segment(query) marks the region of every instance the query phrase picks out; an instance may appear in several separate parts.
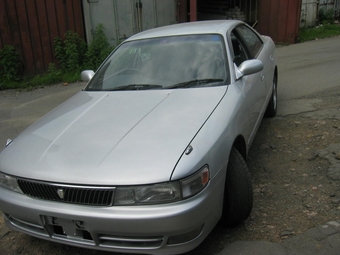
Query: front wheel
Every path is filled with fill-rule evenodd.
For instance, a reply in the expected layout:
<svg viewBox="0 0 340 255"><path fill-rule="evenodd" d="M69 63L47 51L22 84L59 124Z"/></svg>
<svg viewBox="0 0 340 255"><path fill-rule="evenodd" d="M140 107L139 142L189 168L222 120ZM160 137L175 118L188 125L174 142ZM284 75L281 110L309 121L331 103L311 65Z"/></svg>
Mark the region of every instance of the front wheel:
<svg viewBox="0 0 340 255"><path fill-rule="evenodd" d="M223 212L221 222L224 225L229 226L233 226L238 224L248 218L252 210L253 202L253 191L252 187L250 174L247 166L245 161L237 149L232 148L227 169L225 185L224 197Z"/></svg>
<svg viewBox="0 0 340 255"><path fill-rule="evenodd" d="M267 107L265 114L266 117L274 117L276 115L277 111L277 83L278 79L277 77L277 73L274 74L273 82L272 95Z"/></svg>

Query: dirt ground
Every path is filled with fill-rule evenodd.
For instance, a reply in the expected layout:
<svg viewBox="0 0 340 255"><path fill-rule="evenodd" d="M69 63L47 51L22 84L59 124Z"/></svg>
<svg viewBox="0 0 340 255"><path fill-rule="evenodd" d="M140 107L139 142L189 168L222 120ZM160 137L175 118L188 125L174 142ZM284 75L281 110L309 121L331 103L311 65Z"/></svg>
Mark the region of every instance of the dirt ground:
<svg viewBox="0 0 340 255"><path fill-rule="evenodd" d="M340 89L338 88L311 95L307 97L285 103L294 109L294 103L299 102L308 103L311 107L304 112L298 112L291 114L280 114L274 118L263 120L249 154L247 162L252 176L254 191L254 207L250 218L235 228L224 228L218 225L200 246L188 254L216 254L227 244L237 240L264 240L278 242L304 232L308 229L323 224L328 221L340 219L340 94ZM8 229L0 218L0 253L4 255L11 254L107 254L109 253L82 249L50 242L31 237Z"/></svg>

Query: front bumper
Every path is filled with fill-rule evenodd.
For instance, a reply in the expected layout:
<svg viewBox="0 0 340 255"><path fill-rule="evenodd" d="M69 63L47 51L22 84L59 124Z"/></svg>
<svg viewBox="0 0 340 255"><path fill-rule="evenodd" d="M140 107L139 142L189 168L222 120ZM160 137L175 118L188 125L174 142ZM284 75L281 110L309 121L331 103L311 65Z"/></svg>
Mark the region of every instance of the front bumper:
<svg viewBox="0 0 340 255"><path fill-rule="evenodd" d="M158 205L138 206L124 206L98 207L84 206L33 199L23 195L0 188L0 208L3 213L6 224L11 228L33 236L65 244L86 248L118 252L156 254L177 254L186 252L193 249L199 245L211 231L221 217L223 196L224 178L219 173L201 193L189 199L174 203Z"/></svg>

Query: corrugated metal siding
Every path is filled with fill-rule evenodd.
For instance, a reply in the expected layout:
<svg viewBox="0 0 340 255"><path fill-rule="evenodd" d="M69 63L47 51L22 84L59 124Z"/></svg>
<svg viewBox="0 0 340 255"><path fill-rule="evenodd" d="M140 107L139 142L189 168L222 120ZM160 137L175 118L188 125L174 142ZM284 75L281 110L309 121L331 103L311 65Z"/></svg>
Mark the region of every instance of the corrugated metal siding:
<svg viewBox="0 0 340 255"><path fill-rule="evenodd" d="M257 18L257 10L258 0L197 0L197 6L198 20L223 19L234 19L246 21L247 23L252 24L256 22Z"/></svg>
<svg viewBox="0 0 340 255"><path fill-rule="evenodd" d="M86 27L86 33L87 41L91 42L93 37L93 33L98 24L103 24L105 28L105 33L111 46L116 46L117 45L127 38L141 31L153 28L167 25L177 23L177 18L179 7L178 0L107 0L103 1L97 0L82 0Z"/></svg>
<svg viewBox="0 0 340 255"><path fill-rule="evenodd" d="M321 9L328 10L334 10L334 16L335 18L339 18L340 16L340 0L321 0L317 2L319 2L318 11Z"/></svg>
<svg viewBox="0 0 340 255"><path fill-rule="evenodd" d="M335 5L334 3L335 8L334 6L335 10L335 18L340 18L340 0L335 0Z"/></svg>
<svg viewBox="0 0 340 255"><path fill-rule="evenodd" d="M301 8L300 27L314 27L318 18L319 0L302 0Z"/></svg>
<svg viewBox="0 0 340 255"><path fill-rule="evenodd" d="M260 0L259 3L259 17L258 15L259 22L256 28L262 34L268 35L272 37L275 42L292 44L297 42L300 21L301 5L301 0Z"/></svg>
<svg viewBox="0 0 340 255"><path fill-rule="evenodd" d="M339 4L338 3L337 4L338 0L318 0L320 7L321 8L325 8L327 10L332 9L336 10L337 8L335 7Z"/></svg>
<svg viewBox="0 0 340 255"><path fill-rule="evenodd" d="M340 0L302 0L301 10L301 14L300 27L313 27L319 24L319 13L320 9L329 10L334 10L334 18L338 18L340 14Z"/></svg>
<svg viewBox="0 0 340 255"><path fill-rule="evenodd" d="M188 11L189 3L187 0L178 0L177 3L177 12L178 22L180 23L184 22L188 22L189 20L189 15Z"/></svg>
<svg viewBox="0 0 340 255"><path fill-rule="evenodd" d="M20 52L24 66L24 71L26 75L33 75L41 73L47 70L49 64L55 62L53 47L53 41L56 36L63 36L69 30L76 32L84 39L84 28L81 0L0 0L0 48L7 44L12 45Z"/></svg>

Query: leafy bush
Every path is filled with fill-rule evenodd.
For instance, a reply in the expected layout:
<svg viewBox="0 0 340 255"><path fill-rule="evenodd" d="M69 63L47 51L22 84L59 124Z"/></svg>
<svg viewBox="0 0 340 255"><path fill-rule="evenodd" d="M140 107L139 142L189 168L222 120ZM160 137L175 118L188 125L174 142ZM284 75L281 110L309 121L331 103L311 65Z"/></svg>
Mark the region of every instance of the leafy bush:
<svg viewBox="0 0 340 255"><path fill-rule="evenodd" d="M334 15L334 10L333 8L326 10L326 8L320 8L319 13L319 20L320 24L334 24L335 20Z"/></svg>
<svg viewBox="0 0 340 255"><path fill-rule="evenodd" d="M73 72L78 71L82 69L89 69L96 70L103 61L113 49L115 47L110 47L107 39L105 35L104 30L105 29L103 24L99 24L95 29L93 41L90 44L88 48L86 44L81 38L80 39L78 34L72 31L68 31L65 35L65 39L64 41L59 37L55 37L54 42L55 54L60 66L63 71L69 71Z"/></svg>
<svg viewBox="0 0 340 255"><path fill-rule="evenodd" d="M4 45L4 47L0 50L0 83L2 83L1 81L15 81L19 79L19 75L21 74L22 70L22 64L19 53L15 48L14 46L10 45Z"/></svg>
<svg viewBox="0 0 340 255"><path fill-rule="evenodd" d="M115 47L110 47L107 39L104 32L104 28L103 24L99 24L96 28L94 35L93 41L90 44L87 51L85 56L86 56L84 65L84 69L87 69L96 70L114 48Z"/></svg>
<svg viewBox="0 0 340 255"><path fill-rule="evenodd" d="M79 70L82 66L84 59L87 46L83 39L79 38L78 34L72 31L66 31L65 38L64 42L59 36L54 39L54 45L56 58L57 58L60 65L61 69L66 71L71 70Z"/></svg>

